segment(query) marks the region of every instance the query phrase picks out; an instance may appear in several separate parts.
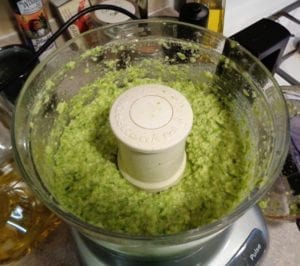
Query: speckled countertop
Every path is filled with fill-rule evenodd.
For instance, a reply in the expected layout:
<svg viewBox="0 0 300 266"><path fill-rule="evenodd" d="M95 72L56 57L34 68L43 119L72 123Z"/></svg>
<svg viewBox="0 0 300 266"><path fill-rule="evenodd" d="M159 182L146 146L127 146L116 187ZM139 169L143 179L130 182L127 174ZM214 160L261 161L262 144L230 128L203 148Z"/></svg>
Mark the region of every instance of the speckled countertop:
<svg viewBox="0 0 300 266"><path fill-rule="evenodd" d="M272 222L274 223L269 222L268 225L270 236L270 240L269 249L267 253L264 261L262 265L269 266L300 266L300 232L297 227L295 223L283 222Z"/></svg>
<svg viewBox="0 0 300 266"><path fill-rule="evenodd" d="M63 222L57 229L48 236L48 238L29 254L18 261L13 263L7 264L5 266L59 266L66 266L70 265L75 266L80 266L80 262L76 250L76 246L73 240L68 226ZM268 226L270 235L270 239L269 248L261 264L263 266L300 266L300 232L295 223L281 222L268 222Z"/></svg>

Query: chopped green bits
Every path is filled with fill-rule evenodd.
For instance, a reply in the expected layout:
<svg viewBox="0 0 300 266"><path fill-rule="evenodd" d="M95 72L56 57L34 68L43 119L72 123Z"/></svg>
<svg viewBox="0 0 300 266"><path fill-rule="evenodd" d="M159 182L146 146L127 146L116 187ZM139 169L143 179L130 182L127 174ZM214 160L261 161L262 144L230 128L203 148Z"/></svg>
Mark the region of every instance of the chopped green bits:
<svg viewBox="0 0 300 266"><path fill-rule="evenodd" d="M240 130L243 125L234 114L236 107L231 97L221 94L212 84L213 75L206 72L206 82L188 79L191 69L183 65L175 65L149 61L146 60L123 69L108 72L93 83L83 87L70 101L59 103L56 110L58 115L54 124L45 150L49 172L45 176L45 183L63 209L87 222L111 231L135 235L158 235L173 234L206 225L228 214L247 196L248 186L252 171L249 132L245 134L246 130ZM181 92L190 102L194 116L193 127L186 144L187 164L183 178L178 184L168 190L157 193L146 192L135 187L122 177L117 166L117 142L111 131L108 118L110 108L117 96L128 89L146 83L157 83L166 85Z"/></svg>

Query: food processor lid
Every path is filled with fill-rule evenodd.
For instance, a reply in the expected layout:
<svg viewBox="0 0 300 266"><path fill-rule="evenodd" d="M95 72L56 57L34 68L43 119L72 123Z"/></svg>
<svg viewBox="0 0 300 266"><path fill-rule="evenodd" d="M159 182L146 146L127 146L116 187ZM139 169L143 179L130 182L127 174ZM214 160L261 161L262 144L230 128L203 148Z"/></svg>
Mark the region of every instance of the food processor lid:
<svg viewBox="0 0 300 266"><path fill-rule="evenodd" d="M187 99L179 92L167 86L158 84L145 84L130 89L126 91L117 98L113 104L110 113L110 124L113 132L119 141L118 162L118 166L121 173L129 182L138 187L145 190L155 192L164 190L176 184L182 176L186 166L185 143L186 138L192 127L193 117L192 109Z"/></svg>
<svg viewBox="0 0 300 266"><path fill-rule="evenodd" d="M156 84L146 84L130 89L120 96L114 103L111 109L110 116L110 121L112 129L119 141L134 150L145 153L157 153L175 146L187 137L192 127L193 115L191 107L189 103L185 97L177 91L167 86Z"/></svg>

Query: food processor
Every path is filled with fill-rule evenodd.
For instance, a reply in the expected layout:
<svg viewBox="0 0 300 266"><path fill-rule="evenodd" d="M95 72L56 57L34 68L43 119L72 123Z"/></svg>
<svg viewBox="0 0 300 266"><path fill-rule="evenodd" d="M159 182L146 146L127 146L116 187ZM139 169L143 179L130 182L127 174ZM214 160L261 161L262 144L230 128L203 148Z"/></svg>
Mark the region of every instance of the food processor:
<svg viewBox="0 0 300 266"><path fill-rule="evenodd" d="M27 183L48 207L70 225L83 265L256 265L262 258L268 246L268 231L262 214L256 204L272 185L280 173L288 151L288 116L285 101L277 84L267 69L253 56L237 43L209 30L185 23L158 19L132 21L106 26L89 31L69 41L37 66L28 78L19 96L14 114L13 133L13 144L17 164ZM249 159L251 169L247 184L236 205L225 214L207 223L179 232L153 235L133 234L116 231L91 223L74 211L94 194L72 201L74 212L62 205L62 200L54 192L54 188L61 185L52 179L55 165L50 165L47 157L52 130L60 114L74 103L74 112L85 114L88 121L90 114L84 111L85 107L91 107L96 95L95 87L84 87L112 73L116 81L110 93L114 98L109 117L100 123L109 123L117 141L118 156L108 158L127 181L144 193L161 194L182 184L182 172L188 171L185 163L190 155L185 151L197 117L189 108L189 101L174 88L165 85L180 78L183 85L201 83L215 85L215 93L225 98L229 97L234 104L232 113L241 125L241 136L248 137L251 144ZM76 109L76 102L72 102L83 88L90 94L84 99L83 109ZM67 117L54 139L58 149L62 142L60 138L65 129L72 121L72 117ZM87 168L93 176L94 168L89 166L96 162L77 161L73 169ZM135 66L145 75L132 74L127 77L119 74ZM126 82L132 84L123 94L118 93ZM83 138L74 135L74 146L79 145ZM96 206L90 206L92 215L99 211ZM112 174L103 167L103 177ZM84 119L81 124L83 133L86 127ZM116 186L114 197L118 198L118 190ZM199 99L201 91L192 98ZM99 138L107 133L97 132ZM171 159L163 166L164 158ZM85 43L84 50L77 43ZM143 80L142 84L136 84L135 80ZM149 132L155 132L149 141ZM96 182L92 187L99 189ZM82 149L82 159L86 152ZM197 194L196 188L190 192Z"/></svg>

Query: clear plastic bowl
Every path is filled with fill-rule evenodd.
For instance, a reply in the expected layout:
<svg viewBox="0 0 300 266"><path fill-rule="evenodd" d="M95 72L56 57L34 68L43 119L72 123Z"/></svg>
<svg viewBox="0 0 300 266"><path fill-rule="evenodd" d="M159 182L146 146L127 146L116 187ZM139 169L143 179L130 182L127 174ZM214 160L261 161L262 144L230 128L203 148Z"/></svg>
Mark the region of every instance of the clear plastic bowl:
<svg viewBox="0 0 300 266"><path fill-rule="evenodd" d="M285 102L279 87L267 69L253 56L241 46L223 36L195 26L183 23L158 19L134 21L94 29L70 41L51 55L43 62L38 65L29 77L19 96L14 116L13 131L13 143L17 165L26 181L46 205L73 227L93 241L109 249L128 255L148 257L176 256L190 252L203 244L207 245L211 239L222 239L230 230L230 225L256 203L271 186L281 171L288 150L288 116ZM218 77L218 86L224 90L224 94L231 93L239 104L239 111L246 118L250 129L255 160L252 179L249 186L249 192L235 209L215 222L181 233L154 237L142 236L133 236L109 231L87 223L64 209L48 189L44 181L43 154L56 114L56 107L61 100L68 101L83 86L93 81L107 71L102 63L105 57L115 58L119 63L120 68L147 59L168 58L167 64L193 65L190 80L196 79L209 72ZM123 46L123 52L101 54L100 50L108 45ZM191 59L194 47L197 47L197 60ZM82 74L88 65L91 70L86 76ZM155 71L149 70L149 75L155 75Z"/></svg>

